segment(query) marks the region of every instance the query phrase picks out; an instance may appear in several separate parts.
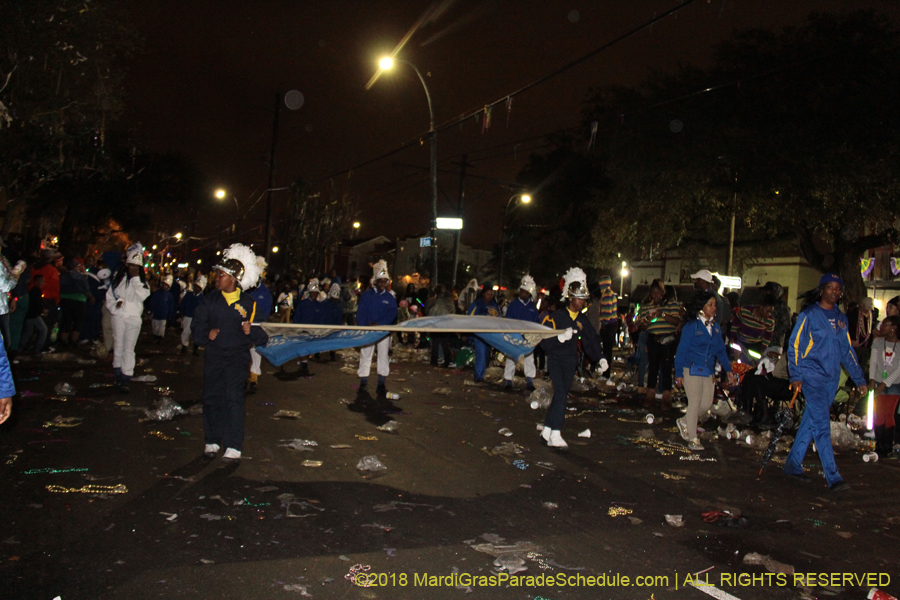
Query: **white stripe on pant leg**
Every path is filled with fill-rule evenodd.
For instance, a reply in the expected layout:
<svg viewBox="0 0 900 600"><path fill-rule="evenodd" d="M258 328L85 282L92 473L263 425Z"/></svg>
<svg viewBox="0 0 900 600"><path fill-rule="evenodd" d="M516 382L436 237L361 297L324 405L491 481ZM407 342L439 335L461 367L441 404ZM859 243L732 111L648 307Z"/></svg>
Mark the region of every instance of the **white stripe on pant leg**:
<svg viewBox="0 0 900 600"><path fill-rule="evenodd" d="M182 317L182 323L181 344L186 347L190 344L191 332L191 327L192 317Z"/></svg>
<svg viewBox="0 0 900 600"><path fill-rule="evenodd" d="M533 379L536 375L536 370L534 356L534 352L527 354L524 358L524 371L526 378L531 378Z"/></svg>
<svg viewBox="0 0 900 600"><path fill-rule="evenodd" d="M372 358L375 348L375 344L373 344L359 348L360 354L360 358L358 370L358 376L361 378L366 378L370 375Z"/></svg>
<svg viewBox="0 0 900 600"><path fill-rule="evenodd" d="M251 363L250 372L260 376L261 372L261 356L255 347L251 347L250 351L251 357Z"/></svg>
<svg viewBox="0 0 900 600"><path fill-rule="evenodd" d="M378 375L387 377L390 373L390 359L389 354L391 343L391 336L387 336L376 344L378 353L377 362L377 371Z"/></svg>
<svg viewBox="0 0 900 600"><path fill-rule="evenodd" d="M515 373L515 367L516 363L511 358L507 357L505 361L504 374L504 380L508 381L513 380Z"/></svg>

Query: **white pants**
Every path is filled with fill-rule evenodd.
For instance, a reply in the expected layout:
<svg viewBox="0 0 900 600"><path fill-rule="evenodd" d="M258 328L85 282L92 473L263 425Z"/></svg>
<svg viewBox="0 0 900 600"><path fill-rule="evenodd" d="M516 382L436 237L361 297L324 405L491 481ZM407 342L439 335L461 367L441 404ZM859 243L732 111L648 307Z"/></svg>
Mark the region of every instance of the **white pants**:
<svg viewBox="0 0 900 600"><path fill-rule="evenodd" d="M256 351L255 347L251 346L250 351L251 359L251 363L250 372L260 376L261 373L261 355Z"/></svg>
<svg viewBox="0 0 900 600"><path fill-rule="evenodd" d="M181 344L185 347L189 346L191 338L191 327L192 317L182 317L182 323Z"/></svg>
<svg viewBox="0 0 900 600"><path fill-rule="evenodd" d="M113 367L120 368L123 375L133 376L135 364L135 348L142 323L140 317L113 317L112 322L114 346Z"/></svg>
<svg viewBox="0 0 900 600"><path fill-rule="evenodd" d="M109 310L104 303L101 310L102 318L103 342L107 352L108 353L113 350L114 340L114 336L112 322L112 316Z"/></svg>
<svg viewBox="0 0 900 600"><path fill-rule="evenodd" d="M358 371L359 378L367 378L370 373L373 354L376 348L378 353L377 362L377 374L381 376L388 376L390 372L389 352L392 336L388 335L377 343L360 348L360 359Z"/></svg>
<svg viewBox="0 0 900 600"><path fill-rule="evenodd" d="M533 379L536 375L536 371L533 352L524 356L524 369L525 377ZM504 373L504 378L506 381L510 381L514 378L516 362L509 358L506 358Z"/></svg>
<svg viewBox="0 0 900 600"><path fill-rule="evenodd" d="M162 319L152 319L151 322L152 334L155 336L164 337L165 333L166 324L166 320Z"/></svg>

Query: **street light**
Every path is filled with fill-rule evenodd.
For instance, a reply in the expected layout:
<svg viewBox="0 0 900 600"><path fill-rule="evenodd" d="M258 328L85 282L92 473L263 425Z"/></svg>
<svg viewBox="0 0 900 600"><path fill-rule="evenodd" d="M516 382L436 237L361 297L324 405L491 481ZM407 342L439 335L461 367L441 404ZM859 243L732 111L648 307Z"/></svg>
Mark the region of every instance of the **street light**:
<svg viewBox="0 0 900 600"><path fill-rule="evenodd" d="M395 60L391 57L385 56L379 60L379 66L382 71L392 70L396 62L402 63L412 68L418 77L424 89L428 105L429 113L430 163L431 197L431 219L430 236L432 240L433 262L432 288L438 284L438 250L436 242L437 202L438 191L437 186L437 167L436 132L434 125L434 117L432 101L429 90L421 73L417 67L407 60Z"/></svg>
<svg viewBox="0 0 900 600"><path fill-rule="evenodd" d="M501 244L500 267L499 272L499 278L498 285L503 286L504 264L505 256L506 222L510 209L513 200L518 198L519 203L524 204L530 203L532 199L530 195L525 193L512 195L507 202L501 226L501 234L500 238Z"/></svg>
<svg viewBox="0 0 900 600"><path fill-rule="evenodd" d="M628 271L626 268L626 261L622 261L621 277L620 286L620 293L619 298L621 299L624 294L624 283L625 279L628 275Z"/></svg>
<svg viewBox="0 0 900 600"><path fill-rule="evenodd" d="M232 227L232 232L237 234L237 226L240 220L241 215L240 214L239 204L237 198L232 194L232 198L235 204L236 210L236 220ZM226 198L227 195L230 195L224 189L220 188L215 191L215 197L220 200Z"/></svg>

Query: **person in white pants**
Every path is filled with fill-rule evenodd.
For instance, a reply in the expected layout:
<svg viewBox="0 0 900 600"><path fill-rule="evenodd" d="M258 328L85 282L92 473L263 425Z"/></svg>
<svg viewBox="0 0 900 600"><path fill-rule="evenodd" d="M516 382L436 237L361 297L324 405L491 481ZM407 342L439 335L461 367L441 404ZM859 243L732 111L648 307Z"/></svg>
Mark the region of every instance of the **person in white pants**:
<svg viewBox="0 0 900 600"><path fill-rule="evenodd" d="M390 374L390 360L389 353L391 345L391 335L387 336L375 344L371 344L360 348L360 360L358 370L358 376L362 379L368 380L371 370L371 365L374 353L377 347L377 356L376 371L380 379L385 378Z"/></svg>
<svg viewBox="0 0 900 600"><path fill-rule="evenodd" d="M126 264L116 277L106 295L106 305L111 314L114 345L113 369L115 373L117 386L123 391L127 393L130 380L134 373L135 361L135 348L141 327L144 302L150 293L142 264L143 256L143 247L138 243L131 246L126 253Z"/></svg>
<svg viewBox="0 0 900 600"><path fill-rule="evenodd" d="M516 299L509 303L505 318L539 323L539 312L534 301L537 293L537 287L531 275L524 275L521 281ZM526 379L526 389L530 391L534 390L534 379L536 372L533 352L524 357L524 371ZM504 391L512 391L512 384L515 373L516 362L507 356L505 364L504 377Z"/></svg>
<svg viewBox="0 0 900 600"><path fill-rule="evenodd" d="M392 292L386 288L391 279L388 273L386 261L380 260L375 265L371 288L361 295L357 316L357 325L364 326L391 325L397 322L397 301ZM360 379L359 392L364 393L367 388L373 353L377 346L378 354L377 370L378 376L378 384L376 392L379 396L387 395L386 380L390 372L390 362L389 355L391 336L387 335L377 343L360 348L360 361L358 371L358 375Z"/></svg>

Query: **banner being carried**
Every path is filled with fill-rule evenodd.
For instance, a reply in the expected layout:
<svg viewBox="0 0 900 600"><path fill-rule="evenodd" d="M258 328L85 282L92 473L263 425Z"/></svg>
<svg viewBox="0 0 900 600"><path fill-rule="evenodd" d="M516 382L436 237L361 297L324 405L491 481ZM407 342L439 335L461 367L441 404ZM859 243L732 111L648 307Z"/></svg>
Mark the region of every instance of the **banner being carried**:
<svg viewBox="0 0 900 600"><path fill-rule="evenodd" d="M511 358L516 359L531 352L543 338L559 335L557 331L539 324L517 320L483 316L444 315L412 319L399 325L364 327L267 323L253 324L263 327L270 336L267 346L257 347L257 351L274 365L279 366L293 359L318 353L373 344L392 332L445 333L466 333L474 335Z"/></svg>

